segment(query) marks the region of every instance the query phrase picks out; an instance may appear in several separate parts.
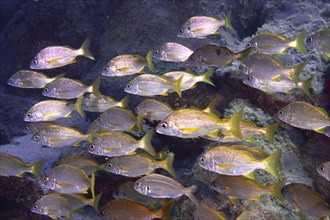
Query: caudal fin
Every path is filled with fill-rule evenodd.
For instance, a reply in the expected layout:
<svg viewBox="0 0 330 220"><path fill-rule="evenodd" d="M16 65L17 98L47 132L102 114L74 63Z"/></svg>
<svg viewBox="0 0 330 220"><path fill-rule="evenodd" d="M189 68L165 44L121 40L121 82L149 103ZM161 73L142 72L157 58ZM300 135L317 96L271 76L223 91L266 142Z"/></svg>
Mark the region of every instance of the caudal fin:
<svg viewBox="0 0 330 220"><path fill-rule="evenodd" d="M278 152L275 152L266 158L265 161L266 165L265 170L275 177L275 178L279 179L280 177L278 171L281 167L281 151L276 151Z"/></svg>
<svg viewBox="0 0 330 220"><path fill-rule="evenodd" d="M298 85L297 83L298 87L300 87L309 98L311 98L310 90L312 79L313 81L313 76L303 81L298 83Z"/></svg>
<svg viewBox="0 0 330 220"><path fill-rule="evenodd" d="M154 149L151 143L151 140L153 136L154 132L154 130L151 130L147 132L144 136L139 142L140 142L140 148L141 148L149 153L150 155L155 156L156 154Z"/></svg>
<svg viewBox="0 0 330 220"><path fill-rule="evenodd" d="M101 92L100 92L99 88L101 81L101 77L99 77L92 83L91 88L92 86L92 91L91 93L96 96L96 97L100 99L102 96Z"/></svg>
<svg viewBox="0 0 330 220"><path fill-rule="evenodd" d="M240 127L240 123L241 117L243 110L242 108L241 110L235 113L229 120L230 125L230 129L229 131L234 135L241 140L243 139L243 137Z"/></svg>
<svg viewBox="0 0 330 220"><path fill-rule="evenodd" d="M98 206L100 199L102 195L102 193L100 193L93 199L92 200L92 204L91 205L94 209L97 213L98 211Z"/></svg>
<svg viewBox="0 0 330 220"><path fill-rule="evenodd" d="M118 104L118 106L124 108L128 108L129 94L125 96Z"/></svg>
<svg viewBox="0 0 330 220"><path fill-rule="evenodd" d="M198 186L197 185L193 185L187 188L186 189L186 194L189 199L197 206L200 205L200 201L195 197L194 193L198 190Z"/></svg>
<svg viewBox="0 0 330 220"><path fill-rule="evenodd" d="M279 125L277 124L279 123L276 123L272 124L268 126L267 125L264 129L265 131L264 135L267 140L271 143L273 143L273 135L274 133L277 129Z"/></svg>
<svg viewBox="0 0 330 220"><path fill-rule="evenodd" d="M211 69L207 71L202 75L202 79L201 81L209 84L213 86L215 86L211 80L210 78L211 78L214 72L214 69Z"/></svg>
<svg viewBox="0 0 330 220"><path fill-rule="evenodd" d="M174 203L174 200L172 200L170 201L164 205L160 210L159 208L160 212L160 215L161 219L166 220L171 220L173 219L171 213Z"/></svg>
<svg viewBox="0 0 330 220"><path fill-rule="evenodd" d="M163 168L168 171L171 175L175 177L176 176L175 171L173 167L174 157L174 153L170 153L166 159L164 160L163 161Z"/></svg>
<svg viewBox="0 0 330 220"><path fill-rule="evenodd" d="M294 41L290 42L289 45L290 46L305 54L307 53L306 47L305 46L305 42L307 30L305 28L297 37Z"/></svg>
<svg viewBox="0 0 330 220"><path fill-rule="evenodd" d="M271 195L277 199L283 202L283 197L281 191L281 190L285 184L286 183L286 179L282 180L273 184L274 185L269 186L269 187L271 191Z"/></svg>
<svg viewBox="0 0 330 220"><path fill-rule="evenodd" d="M36 163L31 166L32 168L31 173L38 177L40 180L43 176L43 175L41 171L42 169L43 163L43 159L40 159L40 160L36 162Z"/></svg>
<svg viewBox="0 0 330 220"><path fill-rule="evenodd" d="M225 18L225 26L233 32L235 33L235 31L232 26L231 21L232 10L229 10L229 11Z"/></svg>
<svg viewBox="0 0 330 220"><path fill-rule="evenodd" d="M82 50L82 55L92 60L95 60L94 56L93 56L89 50L90 40L88 37L83 43L80 48L81 52Z"/></svg>
<svg viewBox="0 0 330 220"><path fill-rule="evenodd" d="M302 72L305 67L307 63L307 61L304 62L298 65L291 68L290 68L292 71L291 77L292 81L296 83L297 84L299 80L300 73Z"/></svg>
<svg viewBox="0 0 330 220"><path fill-rule="evenodd" d="M173 83L173 87L176 92L179 96L181 99L182 94L181 91L181 86L183 79L184 76L182 75L179 79L174 82Z"/></svg>
<svg viewBox="0 0 330 220"><path fill-rule="evenodd" d="M147 64L147 65L151 72L152 70L153 74L155 72L155 68L152 61L152 51L150 50L147 54L146 58Z"/></svg>
<svg viewBox="0 0 330 220"><path fill-rule="evenodd" d="M75 104L75 107L78 113L83 117L85 117L85 113L82 108L83 96L84 95L80 95L77 100Z"/></svg>

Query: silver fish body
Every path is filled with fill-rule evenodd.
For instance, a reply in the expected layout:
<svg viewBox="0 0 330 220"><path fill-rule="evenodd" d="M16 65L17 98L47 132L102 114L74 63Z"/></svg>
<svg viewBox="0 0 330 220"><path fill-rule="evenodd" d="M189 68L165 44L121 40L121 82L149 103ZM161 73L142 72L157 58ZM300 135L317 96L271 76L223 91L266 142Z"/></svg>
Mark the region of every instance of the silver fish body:
<svg viewBox="0 0 330 220"><path fill-rule="evenodd" d="M327 162L326 162L322 164L317 168L317 172L323 177L327 180L330 181L330 161L329 161Z"/></svg>
<svg viewBox="0 0 330 220"><path fill-rule="evenodd" d="M27 70L20 70L13 75L8 79L7 84L13 86L21 88L43 88L49 83L56 79L58 77L50 78L43 73Z"/></svg>
<svg viewBox="0 0 330 220"><path fill-rule="evenodd" d="M49 216L54 218L55 217L68 216L70 215L72 211L72 207L67 199L58 194L51 193L46 195L42 197L36 202L35 202L31 208L31 211L38 214L43 215Z"/></svg>
<svg viewBox="0 0 330 220"><path fill-rule="evenodd" d="M132 112L130 110L117 107L116 107L109 109L104 112L96 119L97 121L97 125L101 126L110 130L119 131L128 131L132 129L136 123L136 119Z"/></svg>
<svg viewBox="0 0 330 220"><path fill-rule="evenodd" d="M110 60L106 65L101 73L102 75L107 76L125 76L134 74L142 72L144 68L147 64L146 60L142 57L138 55L134 55L124 54L116 57Z"/></svg>
<svg viewBox="0 0 330 220"><path fill-rule="evenodd" d="M166 104L161 102L154 99L146 99L140 103L135 109L135 113L139 115L141 113L143 113L145 118L146 117L149 120L154 120L159 121L164 119L168 116L173 112L173 110L170 106Z"/></svg>
<svg viewBox="0 0 330 220"><path fill-rule="evenodd" d="M160 48L153 51L153 58L160 60L171 62L183 62L187 60L188 58L193 52L192 50L180 44L172 42L168 42L160 46Z"/></svg>

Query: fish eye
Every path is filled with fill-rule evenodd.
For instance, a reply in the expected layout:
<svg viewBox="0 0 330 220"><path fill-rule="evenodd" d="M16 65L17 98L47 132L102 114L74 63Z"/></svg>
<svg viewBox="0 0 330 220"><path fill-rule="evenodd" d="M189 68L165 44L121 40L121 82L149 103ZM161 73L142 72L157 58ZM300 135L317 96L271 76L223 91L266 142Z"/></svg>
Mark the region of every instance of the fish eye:
<svg viewBox="0 0 330 220"><path fill-rule="evenodd" d="M139 112L140 108L138 107L136 107L135 110L135 112Z"/></svg>
<svg viewBox="0 0 330 220"><path fill-rule="evenodd" d="M205 157L203 155L200 159L201 162L204 163L205 163Z"/></svg>
<svg viewBox="0 0 330 220"><path fill-rule="evenodd" d="M40 138L41 137L37 134L36 133L33 137L33 140L38 141Z"/></svg>
<svg viewBox="0 0 330 220"><path fill-rule="evenodd" d="M217 185L216 181L213 181L212 184L212 186L217 187Z"/></svg>
<svg viewBox="0 0 330 220"><path fill-rule="evenodd" d="M44 92L48 92L50 90L46 87L44 90Z"/></svg>
<svg viewBox="0 0 330 220"><path fill-rule="evenodd" d="M98 118L97 121L100 122L102 121L102 118Z"/></svg>
<svg viewBox="0 0 330 220"><path fill-rule="evenodd" d="M180 31L180 33L183 33L184 31L185 30L181 28Z"/></svg>
<svg viewBox="0 0 330 220"><path fill-rule="evenodd" d="M29 118L33 117L32 116L32 114L33 113L30 112L26 113L26 116Z"/></svg>
<svg viewBox="0 0 330 220"><path fill-rule="evenodd" d="M38 204L34 204L33 207L34 209L38 209Z"/></svg>
<svg viewBox="0 0 330 220"><path fill-rule="evenodd" d="M130 83L129 83L125 86L130 89L131 87L132 89L132 84Z"/></svg>
<svg viewBox="0 0 330 220"><path fill-rule="evenodd" d="M109 71L109 68L108 67L104 67L104 71Z"/></svg>
<svg viewBox="0 0 330 220"><path fill-rule="evenodd" d="M47 183L49 181L49 177L45 176L44 176L42 180L43 180L43 182Z"/></svg>
<svg viewBox="0 0 330 220"><path fill-rule="evenodd" d="M245 47L248 48L252 46L253 45L249 42L250 43L247 43Z"/></svg>
<svg viewBox="0 0 330 220"><path fill-rule="evenodd" d="M148 186L146 187L147 191L150 191L150 187Z"/></svg>
<svg viewBox="0 0 330 220"><path fill-rule="evenodd" d="M115 196L119 197L120 195L119 189L118 191L117 189L114 193Z"/></svg>
<svg viewBox="0 0 330 220"><path fill-rule="evenodd" d="M108 168L112 168L112 163L108 163L107 166Z"/></svg>
<svg viewBox="0 0 330 220"><path fill-rule="evenodd" d="M281 109L278 113L280 116L284 115L284 113Z"/></svg>
<svg viewBox="0 0 330 220"><path fill-rule="evenodd" d="M87 128L86 131L86 133L90 133L91 131L91 129Z"/></svg>
<svg viewBox="0 0 330 220"><path fill-rule="evenodd" d="M161 124L160 127L166 129L167 128L167 124L165 122Z"/></svg>
<svg viewBox="0 0 330 220"><path fill-rule="evenodd" d="M310 37L306 40L309 42L313 42L313 38L311 37Z"/></svg>
<svg viewBox="0 0 330 220"><path fill-rule="evenodd" d="M140 187L141 183L138 181L134 184L138 187Z"/></svg>
<svg viewBox="0 0 330 220"><path fill-rule="evenodd" d="M7 81L11 82L15 81L11 78Z"/></svg>
<svg viewBox="0 0 330 220"><path fill-rule="evenodd" d="M34 60L32 60L33 65L34 64L38 64L38 60L36 59Z"/></svg>
<svg viewBox="0 0 330 220"><path fill-rule="evenodd" d="M153 53L158 54L159 54L159 51L157 50Z"/></svg>
<svg viewBox="0 0 330 220"><path fill-rule="evenodd" d="M91 146L90 144L90 149L95 149L95 145L93 143Z"/></svg>
<svg viewBox="0 0 330 220"><path fill-rule="evenodd" d="M27 125L24 129L25 131L29 131L30 129Z"/></svg>
<svg viewBox="0 0 330 220"><path fill-rule="evenodd" d="M104 211L100 211L99 214L99 215L103 217L105 215Z"/></svg>
<svg viewBox="0 0 330 220"><path fill-rule="evenodd" d="M250 76L248 77L247 78L248 81L252 81L254 79Z"/></svg>
<svg viewBox="0 0 330 220"><path fill-rule="evenodd" d="M325 165L321 165L320 168L320 169L323 173L326 169L325 170Z"/></svg>

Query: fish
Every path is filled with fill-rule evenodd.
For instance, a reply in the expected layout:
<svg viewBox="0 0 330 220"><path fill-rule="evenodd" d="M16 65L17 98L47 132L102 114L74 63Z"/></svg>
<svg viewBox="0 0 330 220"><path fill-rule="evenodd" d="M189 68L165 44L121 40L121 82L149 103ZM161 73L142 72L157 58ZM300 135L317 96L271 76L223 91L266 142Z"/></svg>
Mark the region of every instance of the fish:
<svg viewBox="0 0 330 220"><path fill-rule="evenodd" d="M43 73L29 70L20 70L13 75L8 79L7 84L13 86L21 88L43 88L49 83L60 77L64 77L65 74L61 74L55 77L49 77Z"/></svg>
<svg viewBox="0 0 330 220"><path fill-rule="evenodd" d="M240 121L242 110L241 110L236 113L228 120L223 120L219 118L215 115L211 113L205 112L201 110L190 108L186 108L184 109L176 110L170 115L158 124L156 128L157 133L166 135L170 136L174 136L182 138L194 138L203 136L208 135L212 135L216 131L220 129L225 129L229 131L242 140L242 136L240 128Z"/></svg>
<svg viewBox="0 0 330 220"><path fill-rule="evenodd" d="M138 192L144 195L154 198L165 198L178 199L185 195L195 204L198 205L199 203L198 199L194 195L198 188L195 184L189 187L183 187L180 183L169 177L159 174L149 174L151 175L144 176L135 181L134 185L134 189Z"/></svg>
<svg viewBox="0 0 330 220"><path fill-rule="evenodd" d="M93 112L103 112L111 108L115 107L128 108L128 100L129 96L127 94L122 100L118 101L114 100L112 97L104 95L101 96L101 98L96 97L94 94L90 93L91 94L86 94L88 95L84 97L83 102L82 108L86 111Z"/></svg>
<svg viewBox="0 0 330 220"><path fill-rule="evenodd" d="M317 168L317 172L328 181L330 181L330 161L326 162L322 164Z"/></svg>
<svg viewBox="0 0 330 220"><path fill-rule="evenodd" d="M228 219L224 213L220 212L217 211L210 207L206 204L204 203L200 203L200 205L196 206L196 211L194 215L194 219L192 220L226 220Z"/></svg>
<svg viewBox="0 0 330 220"><path fill-rule="evenodd" d="M101 97L101 94L99 90L100 81L100 77L95 80L92 84L91 86L87 86L80 81L78 80L74 80L69 78L61 77L63 78L58 78L50 83L46 85L42 92L43 95L47 97L61 99L72 99L77 98L85 93L91 93L95 95L97 97Z"/></svg>
<svg viewBox="0 0 330 220"><path fill-rule="evenodd" d="M279 125L276 123L263 127L257 127L253 122L245 120L241 120L240 123L240 127L242 134L242 140L249 141L253 141L252 137L255 135L261 134L271 143L273 143L273 135L274 133L277 129ZM215 140L222 142L233 142L240 141L240 139L236 137L231 133L221 129L219 137Z"/></svg>
<svg viewBox="0 0 330 220"><path fill-rule="evenodd" d="M215 86L211 80L210 78L212 77L214 71L215 70L211 69L199 76L197 76L191 73L183 71L176 71L168 72L162 75L169 79L170 81L174 82L178 80L182 77L182 80L180 88L181 92L189 89L194 88L196 83L201 82L207 83L213 86ZM170 89L169 93L172 92L174 92L174 89Z"/></svg>
<svg viewBox="0 0 330 220"><path fill-rule="evenodd" d="M47 188L55 191L61 193L74 193L87 194L89 188L91 189L93 198L94 198L94 184L95 178L93 174L90 179L87 175L83 170L70 165L59 165L53 168L52 168L50 172L46 175L42 177L41 184Z"/></svg>
<svg viewBox="0 0 330 220"><path fill-rule="evenodd" d="M125 86L124 91L128 93L143 96L148 96L161 95L165 96L170 92L175 91L181 98L181 85L183 77L182 77L174 82L173 82L166 77L157 75L149 74L145 73L136 77L132 80Z"/></svg>
<svg viewBox="0 0 330 220"><path fill-rule="evenodd" d="M90 146L88 150L92 154L110 157L116 157L126 155L135 154L136 149L142 149L150 154L154 156L156 154L151 142L152 137L155 131L151 130L146 133L142 139L138 140L135 139L129 135L121 132L116 131L108 132L102 132L95 135L94 142Z"/></svg>
<svg viewBox="0 0 330 220"><path fill-rule="evenodd" d="M152 53L153 52L149 51L146 58L145 59L139 55L135 55L125 54L117 56L110 60L103 69L101 73L102 75L107 76L126 76L135 74L140 73L141 73L147 65L151 72L155 72L155 70L154 66L152 62Z"/></svg>
<svg viewBox="0 0 330 220"><path fill-rule="evenodd" d="M128 181L123 183L114 191L113 190L112 196L116 199L124 199L141 204L148 207L149 209L153 209L157 208L161 206L161 200L143 195L137 192L134 188L134 182L132 181Z"/></svg>
<svg viewBox="0 0 330 220"><path fill-rule="evenodd" d="M42 176L42 172L41 172L43 164L43 159L38 160L37 162L31 165L27 165L23 160L18 157L2 152L0 152L0 176L5 176L9 177L10 176L14 176L23 177L24 172L28 172L33 174L39 178L43 177Z"/></svg>
<svg viewBox="0 0 330 220"><path fill-rule="evenodd" d="M154 59L161 60L171 62L183 62L187 60L188 58L194 51L180 44L172 42L167 42L162 45L157 49L153 50L152 54Z"/></svg>
<svg viewBox="0 0 330 220"><path fill-rule="evenodd" d="M242 175L254 179L253 174L254 170L259 169L263 169L270 173L273 176L278 179L280 178L278 171L280 168L281 151L277 151L269 155L262 157L265 153L260 150L259 149L241 145L234 145L232 146L220 146L212 148L204 153L199 157L198 162L201 167L207 170L217 173L227 175L237 176Z"/></svg>
<svg viewBox="0 0 330 220"><path fill-rule="evenodd" d="M92 60L94 60L95 59L91 53L88 48L89 48L90 40L86 39L83 43L81 47L79 49L75 50L72 48L65 46L53 46L47 47L43 49L34 57L30 63L30 68L33 69L52 69L62 67L76 62L76 57L79 56L84 56Z"/></svg>
<svg viewBox="0 0 330 220"><path fill-rule="evenodd" d="M91 158L75 155L67 155L58 160L56 164L59 165L70 165L78 168L83 170L88 176L101 169L102 169L101 165L97 162Z"/></svg>
<svg viewBox="0 0 330 220"><path fill-rule="evenodd" d="M145 99L136 106L138 107L135 107L134 112L138 115L144 114L143 115L144 117L151 121L160 121L164 119L174 111L168 104L158 101L154 99Z"/></svg>
<svg viewBox="0 0 330 220"><path fill-rule="evenodd" d="M265 186L252 179L243 176L239 176L219 175L210 184L210 188L230 198L233 203L236 204L235 200L237 199L260 200L261 195L266 194L271 195L277 199L283 202L283 198L281 192L282 187L285 185L286 180L281 181L277 182L272 185Z"/></svg>
<svg viewBox="0 0 330 220"><path fill-rule="evenodd" d="M309 97L311 97L310 91L311 83L313 79L313 77L311 77L305 80L296 83L294 82L289 78L285 76L282 77L280 81L276 81L258 78L253 76L248 76L243 79L243 83L249 86L257 89L269 94L280 93L287 93L287 94L291 93L296 89L300 89Z"/></svg>
<svg viewBox="0 0 330 220"><path fill-rule="evenodd" d="M70 118L73 111L77 111L82 117L85 117L85 114L81 107L83 98L84 97L80 96L75 104L70 104L66 101L64 100L46 100L39 102L33 106L25 113L24 117L24 121L29 122L51 121L54 121L61 118Z"/></svg>
<svg viewBox="0 0 330 220"><path fill-rule="evenodd" d="M330 33L330 28L325 28L327 29L317 31L315 34L309 37L308 37L306 41L308 45L313 45L311 46L317 50L317 51L321 53L321 54L325 59L329 59L330 57L330 47L329 43Z"/></svg>
<svg viewBox="0 0 330 220"><path fill-rule="evenodd" d="M289 104L277 112L277 117L282 121L294 127L309 130L313 130L319 133L326 134L326 127L330 127L330 119L326 111L309 103L302 101L296 101Z"/></svg>
<svg viewBox="0 0 330 220"><path fill-rule="evenodd" d="M48 126L51 125L55 124L54 122L50 122L46 121L47 122L31 122L26 124L23 130L24 133L29 134L33 134L31 135L35 134L35 133L43 128Z"/></svg>
<svg viewBox="0 0 330 220"><path fill-rule="evenodd" d="M181 27L177 35L178 37L185 38L204 38L209 35L216 34L218 34L218 30L221 26L225 26L232 31L235 32L231 24L231 11L229 11L228 15L223 20L219 20L212 17L204 16L195 16L188 19Z"/></svg>
<svg viewBox="0 0 330 220"><path fill-rule="evenodd" d="M234 60L240 60L244 59L252 52L252 48L248 48L242 51L235 53L226 47L215 45L203 45L203 46L194 51L194 53L190 55L187 61L187 64L194 67L204 68L215 67L217 68L231 65Z"/></svg>
<svg viewBox="0 0 330 220"><path fill-rule="evenodd" d="M244 74L261 79L266 80L280 81L282 77L286 77L296 83L299 81L299 76L302 71L308 62L304 62L292 67L288 67L284 66L282 62L277 58L274 57L267 54L257 53L253 53L243 60L239 68L243 74Z"/></svg>
<svg viewBox="0 0 330 220"><path fill-rule="evenodd" d="M128 131L133 129L137 122L135 117L133 113L128 109L126 109L118 107L114 107L107 110L100 115L96 120L97 125L98 125L105 128L109 130L118 131Z"/></svg>
<svg viewBox="0 0 330 220"><path fill-rule="evenodd" d="M147 154L138 154L128 155L110 158L105 165L107 171L115 174L130 177L138 177L143 175L147 175L154 172L154 170L160 168L164 169L169 172L173 176L175 176L175 172L173 167L174 155L173 153L170 153L166 159L160 160L156 160L151 156Z"/></svg>
<svg viewBox="0 0 330 220"><path fill-rule="evenodd" d="M98 213L99 217L104 220L115 220L113 219L120 220L149 220L157 218L157 219L161 219L168 220L172 219L171 215L171 211L173 206L173 202L168 203L161 208L156 210L150 210L146 207L144 205L127 200L123 199L116 199L108 202L102 207Z"/></svg>
<svg viewBox="0 0 330 220"><path fill-rule="evenodd" d="M305 29L293 40L291 40L286 37L285 36L270 32L264 32L252 38L245 46L247 48L254 48L255 51L260 53L269 54L284 54L288 48L294 48L304 54L308 53L307 52L304 42L305 42L306 34L307 30Z"/></svg>
<svg viewBox="0 0 330 220"><path fill-rule="evenodd" d="M53 193L51 193L43 196L33 204L30 210L35 213L48 216L53 219L57 219L57 217L66 216L66 217L70 217L73 210L71 205L68 200L61 196L61 195Z"/></svg>
<svg viewBox="0 0 330 220"><path fill-rule="evenodd" d="M72 208L72 212L73 211L77 210L87 205L92 206L97 213L98 211L98 206L102 193L98 194L95 198L87 198L84 196L80 194L72 193L61 193L59 195L65 198L70 204Z"/></svg>
<svg viewBox="0 0 330 220"><path fill-rule="evenodd" d="M285 186L282 190L283 197L292 205L295 207L301 219L306 219L304 213L305 213L311 216L316 217L320 219L325 217L330 216L330 209L329 204L325 201L324 196L305 184L299 183L292 183Z"/></svg>
<svg viewBox="0 0 330 220"><path fill-rule="evenodd" d="M93 133L87 134L86 135L75 129L68 127L60 125L54 124L43 128L35 133L31 138L33 142L39 143L46 146L53 147L75 146L78 146L80 141L87 141L92 142L92 139L94 134Z"/></svg>

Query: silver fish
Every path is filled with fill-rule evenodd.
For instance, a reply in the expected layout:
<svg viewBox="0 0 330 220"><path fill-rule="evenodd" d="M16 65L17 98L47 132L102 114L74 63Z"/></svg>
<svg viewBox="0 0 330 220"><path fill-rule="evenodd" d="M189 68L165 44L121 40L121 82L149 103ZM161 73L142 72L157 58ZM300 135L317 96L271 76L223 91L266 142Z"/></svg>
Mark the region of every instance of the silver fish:
<svg viewBox="0 0 330 220"><path fill-rule="evenodd" d="M57 160L57 165L70 165L78 168L83 170L87 175L90 175L95 172L103 168L94 160L90 158L76 155L67 155L63 157L58 161Z"/></svg>
<svg viewBox="0 0 330 220"><path fill-rule="evenodd" d="M30 64L30 68L33 69L51 69L60 67L68 65L76 62L76 57L79 56L84 56L90 59L94 60L93 56L90 52L88 48L90 43L90 39L86 39L82 45L79 49L75 50L69 47L61 46L55 46L47 47L41 50L33 59Z"/></svg>
<svg viewBox="0 0 330 220"><path fill-rule="evenodd" d="M81 169L74 167L70 165L60 165L53 168L47 175L42 178L42 184L46 187L52 190L62 193L76 193L87 194L90 187L93 192L94 188L94 176L90 179L85 172Z"/></svg>
<svg viewBox="0 0 330 220"><path fill-rule="evenodd" d="M154 120L159 121L164 119L173 112L173 110L168 104L164 103L161 102L154 99L145 99L134 109L136 110L134 110L137 115L144 114L144 118L145 117L149 120Z"/></svg>
<svg viewBox="0 0 330 220"><path fill-rule="evenodd" d="M240 145L234 145L232 146L221 146L212 148L203 154L199 159L199 165L203 168L207 170L221 174L228 175L238 176L239 175L244 175L251 178L252 172L256 169L264 169L275 177L279 179L278 169L280 165L281 152L279 151L275 152L260 159L260 155L265 153L256 148Z"/></svg>
<svg viewBox="0 0 330 220"><path fill-rule="evenodd" d="M128 96L128 95L123 98L122 100L118 101L114 100L112 97L104 95L101 96L101 98L96 97L95 95L90 93L86 96L85 96L83 100L83 104L82 108L86 111L93 112L103 112L109 109L114 107L118 107L127 108Z"/></svg>
<svg viewBox="0 0 330 220"><path fill-rule="evenodd" d="M82 96L77 99L77 102L74 104L70 104L66 101L62 100L48 100L42 101L36 104L27 111L24 116L24 121L29 122L51 121L54 121L60 118L67 118L71 117L72 111L76 111L83 117L85 116L84 112L81 107L83 97Z"/></svg>
<svg viewBox="0 0 330 220"><path fill-rule="evenodd" d="M85 93L92 93L97 97L101 97L101 94L98 88L99 88L100 82L100 78L96 79L91 86L87 86L81 82L77 80L75 80L68 78L66 78L62 77L64 78L59 78L46 85L42 92L43 95L47 97L62 99L70 99L77 98L81 95Z"/></svg>
<svg viewBox="0 0 330 220"><path fill-rule="evenodd" d="M94 143L90 145L89 152L93 154L111 157L121 156L125 155L134 154L137 149L139 148L144 150L150 154L155 156L155 150L151 144L151 140L154 132L152 130L145 134L145 135L142 139L138 140L135 139L129 135L124 133L115 131L109 132L102 132L95 135Z"/></svg>
<svg viewBox="0 0 330 220"><path fill-rule="evenodd" d="M43 88L49 83L55 80L56 79L64 76L64 74L61 74L55 77L51 78L46 75L42 73L28 70L20 70L8 79L7 84L13 86L21 88Z"/></svg>
<svg viewBox="0 0 330 220"><path fill-rule="evenodd" d="M219 28L224 25L231 30L234 31L231 24L230 19L231 21L231 11L229 11L229 12L225 19L221 20L216 19L211 17L203 16L195 16L188 19L182 26L177 36L183 38L202 38L209 35L213 34L217 34Z"/></svg>
<svg viewBox="0 0 330 220"><path fill-rule="evenodd" d="M193 52L192 50L180 44L172 42L168 42L160 46L160 48L153 51L153 58L160 60L171 62L183 62L187 60L188 58Z"/></svg>
<svg viewBox="0 0 330 220"><path fill-rule="evenodd" d="M138 76L132 80L125 86L124 91L131 94L139 95L144 96L165 95L174 90L181 98L181 88L180 90L182 78L174 82L170 81L167 77L150 74L143 74Z"/></svg>
<svg viewBox="0 0 330 220"><path fill-rule="evenodd" d="M198 200L193 194L197 191L197 186L195 185L186 188L172 178L163 175L157 174L150 174L150 175L142 177L136 181L134 185L134 189L138 192L144 195L149 196L153 198L167 198L178 199L184 195L186 195L190 200L196 204L200 204Z"/></svg>
<svg viewBox="0 0 330 220"><path fill-rule="evenodd" d="M42 197L36 202L35 202L31 208L31 211L38 214L48 216L54 219L58 217L65 216L70 216L70 215L72 211L72 207L68 200L58 194L51 193L46 195Z"/></svg>
<svg viewBox="0 0 330 220"><path fill-rule="evenodd" d="M42 159L31 165L27 165L24 161L19 158L12 155L6 153L0 152L0 176L15 176L22 177L25 172L29 172L35 175L39 178L43 177L41 171L43 163L43 159Z"/></svg>
<svg viewBox="0 0 330 220"><path fill-rule="evenodd" d="M77 146L79 142L84 141L91 141L92 139L93 134L91 133L86 135L81 133L81 132L72 128L63 126L61 125L53 124L55 125L50 125L38 131L32 137L32 141L39 143L46 146L53 147L59 147L70 146L72 145Z"/></svg>
<svg viewBox="0 0 330 220"><path fill-rule="evenodd" d="M48 126L51 125L56 124L53 122L30 122L32 123L27 123L24 128L23 131L24 133L28 134L32 134L32 135L36 133L43 128Z"/></svg>
<svg viewBox="0 0 330 220"><path fill-rule="evenodd" d="M101 126L110 130L119 131L128 131L132 129L136 124L136 119L132 112L130 110L122 108L116 107L109 109L102 113L96 120L97 125Z"/></svg>
<svg viewBox="0 0 330 220"><path fill-rule="evenodd" d="M121 156L112 158L107 161L105 165L106 166L106 170L112 173L124 176L132 177L136 177L149 174L154 172L154 170L160 168L164 169L170 173L171 175L175 176L175 172L173 168L174 154L170 153L166 159L160 160L156 160L152 157L147 154L138 154Z"/></svg>
<svg viewBox="0 0 330 220"><path fill-rule="evenodd" d="M320 52L325 59L329 59L330 57L330 46L329 42L330 34L330 28L326 28L326 29L318 31L313 35L311 37L307 38L307 43L312 45L316 50Z"/></svg>

